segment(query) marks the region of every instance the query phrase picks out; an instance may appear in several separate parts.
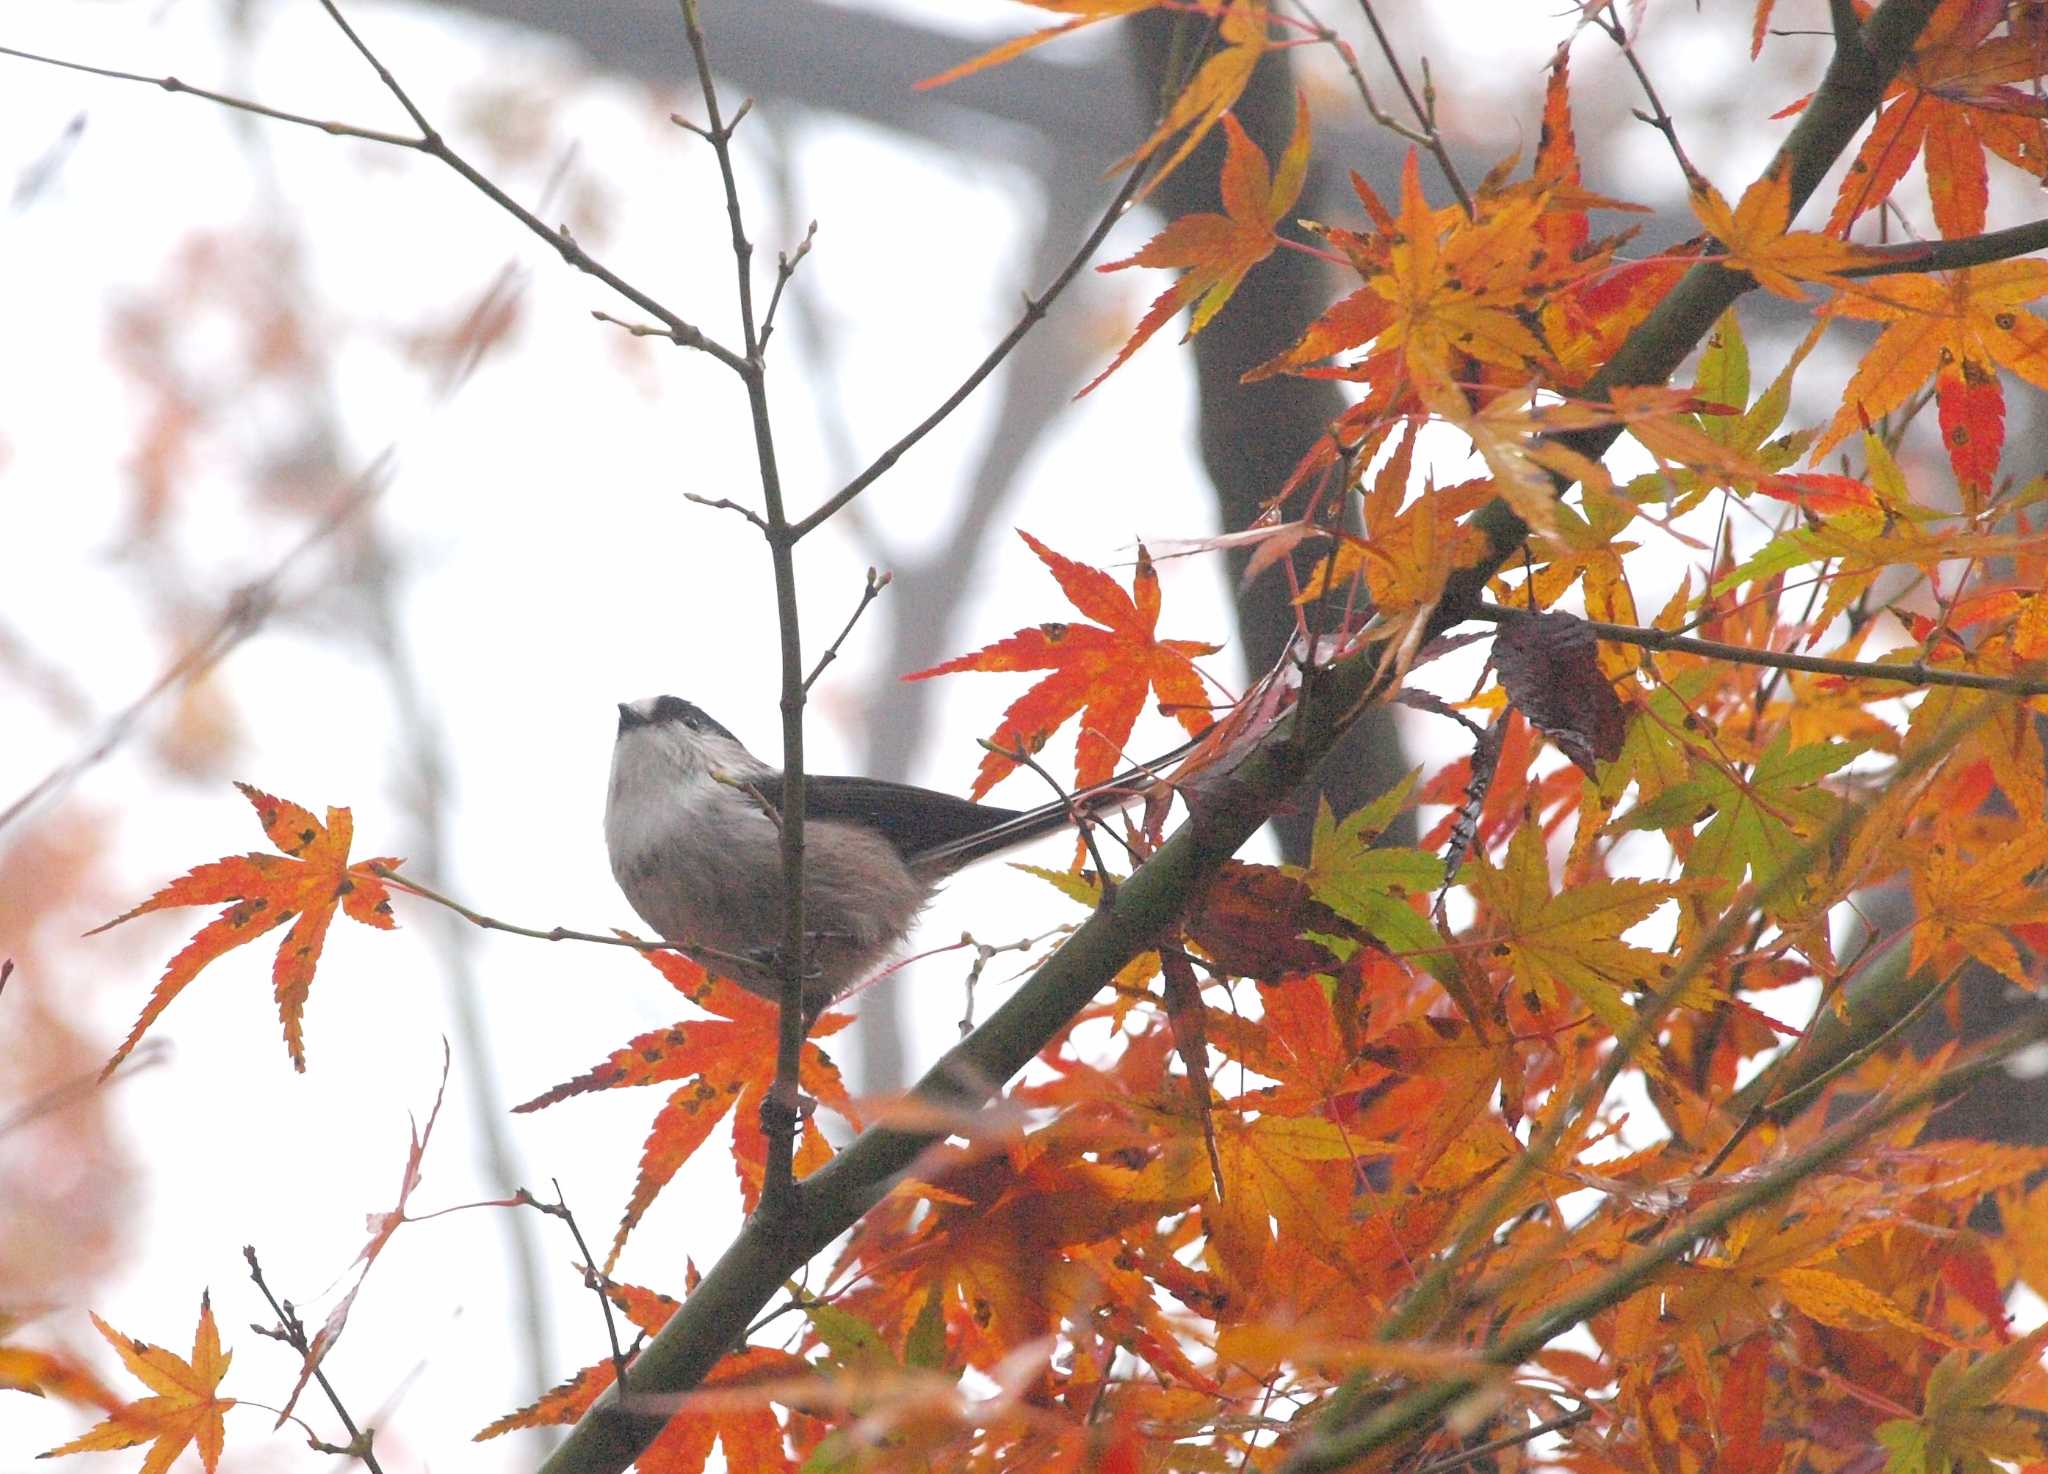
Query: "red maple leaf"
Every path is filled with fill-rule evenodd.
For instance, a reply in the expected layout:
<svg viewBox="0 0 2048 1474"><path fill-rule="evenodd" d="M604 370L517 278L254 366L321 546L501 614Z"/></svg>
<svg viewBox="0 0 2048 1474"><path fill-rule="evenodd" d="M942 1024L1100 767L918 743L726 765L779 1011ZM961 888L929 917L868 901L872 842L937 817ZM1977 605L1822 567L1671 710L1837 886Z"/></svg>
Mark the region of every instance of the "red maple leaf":
<svg viewBox="0 0 2048 1474"><path fill-rule="evenodd" d="M1049 623L1021 630L978 651L905 676L912 681L960 671L1053 671L1010 705L989 742L1005 752L1035 753L1071 715L1083 717L1076 753L1076 785L1085 788L1111 778L1149 690L1157 692L1162 711L1175 718L1192 737L1209 728L1207 695L1192 659L1218 650L1215 644L1155 637L1161 602L1156 572L1142 545L1129 594L1102 570L1064 558L1021 529L1019 534L1048 567L1073 605L1101 625ZM977 800L1018 765L1016 760L991 751L983 757L971 792Z"/></svg>
<svg viewBox="0 0 2048 1474"><path fill-rule="evenodd" d="M232 903L173 957L130 1033L102 1071L102 1078L119 1065L162 1011L205 966L227 952L289 922L294 923L280 945L272 968L273 985L288 1050L297 1071L305 1070L302 1018L314 971L337 906L354 920L380 929L393 929L388 886L375 870L401 864L390 856L348 864L353 825L349 809L329 807L324 826L307 809L239 782L236 786L257 810L265 834L283 855L251 853L200 865L132 909L86 934L93 935L148 912L184 906Z"/></svg>
<svg viewBox="0 0 2048 1474"><path fill-rule="evenodd" d="M758 1200L765 1172L766 1140L759 1123L760 1107L774 1078L779 1022L779 1008L674 952L643 954L675 989L716 1018L685 1021L640 1035L589 1071L513 1108L517 1112L532 1111L578 1094L683 1080L657 1115L645 1143L636 1184L616 1234L606 1268L615 1263L628 1235L657 1195L728 1113L733 1115L734 1156L745 1204L750 1212ZM858 1126L857 1115L835 1064L815 1045L806 1043L800 1060L799 1083L811 1096ZM830 1149L814 1121L807 1119L795 1162L798 1175L806 1175L830 1158ZM812 1027L813 1035L836 1033L852 1021L844 1014L824 1014Z"/></svg>
<svg viewBox="0 0 2048 1474"><path fill-rule="evenodd" d="M2039 388L2048 389L2048 323L2021 306L2048 293L2048 261L2017 260L1940 274L1904 276L1879 284L1882 289L1836 298L1832 312L1887 324L1849 381L1840 409L1811 451L1815 461L1862 424L1894 410L1933 376L1942 435L1960 485L1975 492L1987 488L1996 471L2004 436L2004 396L1995 370L2003 366Z"/></svg>
<svg viewBox="0 0 2048 1474"><path fill-rule="evenodd" d="M1232 114L1223 116L1227 149L1220 182L1224 214L1196 213L1175 219L1134 255L1099 267L1103 273L1138 266L1184 269L1184 275L1156 298L1110 364L1080 392L1084 396L1096 388L1183 306L1193 307L1184 341L1199 333L1232 296L1250 268L1270 255L1280 242L1275 228L1297 200L1305 177L1311 138L1306 99L1298 94L1295 130L1276 174L1270 172L1266 157Z"/></svg>
<svg viewBox="0 0 2048 1474"><path fill-rule="evenodd" d="M724 1357L700 1382L700 1395L685 1398L657 1439L639 1457L635 1467L647 1474L697 1474L704 1466L714 1442L723 1444L727 1468L739 1474L790 1469L782 1428L769 1403L774 1391L811 1373L802 1359L773 1348L749 1346ZM574 1423L616 1380L617 1366L609 1357L584 1368L528 1406L495 1421L474 1436L478 1443L514 1430ZM605 1282L604 1293L643 1333L657 1333L679 1307L679 1301L637 1286Z"/></svg>

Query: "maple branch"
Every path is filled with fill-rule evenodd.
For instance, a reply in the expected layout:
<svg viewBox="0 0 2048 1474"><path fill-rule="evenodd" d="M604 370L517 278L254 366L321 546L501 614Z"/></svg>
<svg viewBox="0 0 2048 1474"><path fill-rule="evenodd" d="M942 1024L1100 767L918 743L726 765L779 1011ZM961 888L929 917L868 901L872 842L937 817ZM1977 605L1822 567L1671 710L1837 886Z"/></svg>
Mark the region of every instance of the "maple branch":
<svg viewBox="0 0 2048 1474"><path fill-rule="evenodd" d="M866 609L892 581L893 574L885 571L879 573L871 565L867 570L862 596L839 634L822 654L802 685L807 693L825 670L837 657L838 651Z"/></svg>
<svg viewBox="0 0 2048 1474"><path fill-rule="evenodd" d="M707 959L737 965L753 965L755 960L692 942L641 939L624 933L598 934L557 926L545 930L508 922L475 910L444 894L383 864L369 864L369 871L405 892L448 909L479 928L551 942L571 941L622 947L645 953L673 951L701 962Z"/></svg>
<svg viewBox="0 0 2048 1474"><path fill-rule="evenodd" d="M2048 695L2048 680L1999 676L1926 665L1923 659L1903 664L1816 657L1697 638L1658 629L1585 620L1584 625L1603 640L1661 651L1677 651L1735 663L1856 679L1877 680L1926 687L1953 687L2028 697ZM1467 611L1469 617L1504 625L1533 617L1528 610L1485 604Z"/></svg>
<svg viewBox="0 0 2048 1474"><path fill-rule="evenodd" d="M818 225L815 219L808 224L804 237L793 252L778 252L778 265L776 281L766 310L763 316L760 333L760 347L764 354L775 327L775 317L784 297L784 293L798 266L811 250L816 236Z"/></svg>
<svg viewBox="0 0 2048 1474"><path fill-rule="evenodd" d="M1666 110L1656 89L1635 50L1613 0L1608 0L1605 19L1595 17L1594 22L1619 49L1634 75L1651 111L1632 110L1632 115L1656 129L1664 138L1681 170L1682 177L1689 182L1699 177L1689 160L1678 138L1675 122Z"/></svg>
<svg viewBox="0 0 2048 1474"><path fill-rule="evenodd" d="M1517 1433L1505 1435L1415 1467L1411 1474L1445 1474L1507 1449L1522 1446L1535 1440L1575 1426L1589 1418L1596 1410L1596 1403L1586 1402L1575 1410L1533 1425Z"/></svg>
<svg viewBox="0 0 2048 1474"><path fill-rule="evenodd" d="M1753 1178L1680 1223L1655 1244L1642 1249L1576 1293L1503 1332L1481 1351L1479 1358L1499 1375L1512 1370L1556 1338L1647 1286L1660 1270L1700 1243L1721 1234L1739 1217L1779 1201L1810 1177L1845 1157L1863 1140L1931 1103L1959 1094L2027 1047L2048 1039L2048 1006L2036 1004L2025 1018L1969 1057L1925 1082L1840 1123L1811 1146ZM1477 1373L1448 1376L1394 1399L1352 1428L1319 1432L1280 1465L1281 1474L1331 1474L1435 1425L1454 1405L1485 1385Z"/></svg>
<svg viewBox="0 0 2048 1474"><path fill-rule="evenodd" d="M417 148L417 139L331 120L318 119L188 83L173 75L150 75L96 65L9 46L0 46L0 54L60 69L112 80L126 81L155 87L169 93L187 95L224 107L342 137L347 137L408 149Z"/></svg>
<svg viewBox="0 0 2048 1474"><path fill-rule="evenodd" d="M192 96L230 109L325 133L420 153L440 161L547 244L569 265L600 281L664 324L658 335L706 353L733 369L740 365L737 355L614 273L575 242L565 226L551 228L460 155L431 124L389 70L344 19L333 0L319 0L324 9L421 131L414 137L308 116L183 82L175 76L154 76L95 65L0 45L0 55L103 78L157 87L167 92Z"/></svg>
<svg viewBox="0 0 2048 1474"><path fill-rule="evenodd" d="M610 1293L613 1282L590 1251L572 1211L568 1207L558 1178L550 1178L557 1196L554 1204L543 1203L524 1187L516 1189L514 1201L565 1222L583 1259L586 1284L596 1292L607 1333L615 1379L624 1377L627 1357L619 1339Z"/></svg>
<svg viewBox="0 0 2048 1474"><path fill-rule="evenodd" d="M607 268L574 241L565 224L552 229L461 156L432 125L389 70L342 15L335 0L320 0L320 4L420 130L421 137L413 147L447 165L486 197L551 246L571 266L599 280L666 326L677 345L695 348L736 370L740 361L733 352Z"/></svg>
<svg viewBox="0 0 2048 1474"><path fill-rule="evenodd" d="M265 1281L254 1245L245 1245L243 1251L252 1280L278 1317L281 1339L303 1358L311 1358L312 1347L302 1322L289 1302L281 1302ZM316 1363L310 1369L313 1379L317 1382L349 1436L346 1452L361 1461L372 1474L384 1474L373 1451L374 1429L359 1429L320 1365ZM258 1334L270 1334L257 1327Z"/></svg>
<svg viewBox="0 0 2048 1474"><path fill-rule="evenodd" d="M56 795L118 749L157 700L184 687L209 671L260 628L277 606L279 587L298 560L335 534L383 493L389 451L379 455L320 518L259 579L232 590L210 627L139 694L107 721L101 732L86 748L59 764L0 811L0 833L32 809Z"/></svg>
<svg viewBox="0 0 2048 1474"><path fill-rule="evenodd" d="M1441 1310L1449 1298L1451 1280L1491 1238L1499 1222L1511 1210L1527 1181L1545 1166L1574 1123L1606 1097L1640 1048L1654 1041L1656 1031L1687 989L1735 945L1745 924L1804 878L1814 861L1835 851L1876 807L1874 801L1848 805L1769 876L1759 876L1686 951L1655 992L1638 1004L1628 1029L1618 1032L1606 1059L1501 1174L1442 1256L1379 1325L1374 1338L1388 1345L1420 1335L1427 1318ZM1895 765L1890 781L1895 785L1939 765L1967 735L1988 719L1993 707L1984 703L1955 717ZM1322 1421L1340 1427L1365 1410L1364 1393L1370 1384L1366 1374L1354 1374L1333 1396ZM1466 1303L1488 1303L1508 1286L1488 1283L1462 1296Z"/></svg>
<svg viewBox="0 0 2048 1474"><path fill-rule="evenodd" d="M1426 57L1421 60L1424 83L1422 95L1418 98L1370 0L1359 0L1361 10L1394 77L1420 127L1420 136L1402 128L1373 104L1368 93L1365 100L1376 122L1411 141L1418 142L1429 150L1468 218L1477 218L1475 205L1444 144L1435 120L1435 93Z"/></svg>
<svg viewBox="0 0 2048 1474"><path fill-rule="evenodd" d="M765 536L769 535L770 530L768 524L761 516L742 504L727 498L708 498L692 492L684 492L684 500L715 510L728 511L740 515Z"/></svg>
<svg viewBox="0 0 2048 1474"><path fill-rule="evenodd" d="M1864 248L1896 254L1893 260L1840 268L1838 274L1847 278L1865 279L1899 274L1951 270L1999 262L2048 248L2048 219L1971 236Z"/></svg>
<svg viewBox="0 0 2048 1474"><path fill-rule="evenodd" d="M1889 939L1887 964L1876 970L1876 981L1843 1000L1822 998L1800 1039L1729 1101L1730 1110L1749 1105L1735 1129L1698 1174L1704 1179L1716 1173L1738 1146L1763 1120L1786 1122L1819 1096L1824 1087L1898 1038L1946 994L1955 977L1910 970L1898 949L1908 933L1901 932ZM1885 1008L1880 1005L1904 994L1904 1007ZM1821 1034L1826 1021L1838 1025L1832 1035ZM1784 1077L1795 1077L1797 1083L1786 1084Z"/></svg>
<svg viewBox="0 0 2048 1474"><path fill-rule="evenodd" d="M1078 808L1073 796L1033 755L1025 751L1021 745L1015 749L1007 749L985 739L977 739L977 744L986 751L1026 768L1045 782L1065 809L1068 820L1078 831L1095 868L1102 890L1102 899L1106 900L1113 894L1115 882L1095 842L1092 819Z"/></svg>
<svg viewBox="0 0 2048 1474"><path fill-rule="evenodd" d="M787 519L767 393L763 338L755 319L751 273L752 244L747 237L731 152L733 134L753 104L746 98L729 122L724 119L696 0L682 0L682 18L708 122L703 127L675 119L710 145L719 170L728 218L744 356L733 365L747 394L764 513L757 519L770 553L779 638L783 764L778 828L783 899L783 935L777 958L780 977L776 1076L760 1107L766 1148L759 1216L772 1223L787 1219L795 1201L794 1148L801 1117L799 1070L806 1023L802 988L808 971L804 873L805 805L803 711L807 695L793 554L798 537Z"/></svg>
<svg viewBox="0 0 2048 1474"><path fill-rule="evenodd" d="M855 499L958 408L985 381L1035 327L1087 263L1128 208L1149 168L1150 160L1142 160L1134 166L1094 226L1068 261L1037 296L1026 296L1020 316L1012 327L941 403L836 492L789 528L792 541L803 539Z"/></svg>

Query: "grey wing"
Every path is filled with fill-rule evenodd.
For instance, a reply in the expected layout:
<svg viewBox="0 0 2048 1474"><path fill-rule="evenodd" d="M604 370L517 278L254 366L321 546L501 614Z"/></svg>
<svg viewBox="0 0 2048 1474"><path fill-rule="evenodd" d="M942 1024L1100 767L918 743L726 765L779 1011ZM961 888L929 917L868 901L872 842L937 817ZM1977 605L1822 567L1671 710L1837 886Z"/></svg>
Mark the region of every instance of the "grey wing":
<svg viewBox="0 0 2048 1474"><path fill-rule="evenodd" d="M912 785L859 777L813 777L806 779L806 816L822 821L858 824L878 833L909 863L934 850L947 848L1022 817L1022 811L988 805ZM779 788L764 794L772 804L780 798Z"/></svg>

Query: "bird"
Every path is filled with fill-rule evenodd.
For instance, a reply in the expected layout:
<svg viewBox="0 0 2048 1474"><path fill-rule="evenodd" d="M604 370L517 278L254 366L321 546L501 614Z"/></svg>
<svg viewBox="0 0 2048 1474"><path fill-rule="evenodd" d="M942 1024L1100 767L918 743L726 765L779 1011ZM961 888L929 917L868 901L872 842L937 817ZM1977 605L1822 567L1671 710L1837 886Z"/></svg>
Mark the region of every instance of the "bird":
<svg viewBox="0 0 2048 1474"><path fill-rule="evenodd" d="M664 940L760 996L777 999L782 991L783 881L779 808L783 800L783 773L750 753L732 732L691 701L666 694L620 704L605 814L606 843L613 876L636 914ZM807 958L801 998L808 1017L861 984L895 953L942 880L963 867L1066 826L1136 793L1131 775L1035 809L1020 810L984 804L931 789L874 778L806 775L804 782L804 919Z"/></svg>

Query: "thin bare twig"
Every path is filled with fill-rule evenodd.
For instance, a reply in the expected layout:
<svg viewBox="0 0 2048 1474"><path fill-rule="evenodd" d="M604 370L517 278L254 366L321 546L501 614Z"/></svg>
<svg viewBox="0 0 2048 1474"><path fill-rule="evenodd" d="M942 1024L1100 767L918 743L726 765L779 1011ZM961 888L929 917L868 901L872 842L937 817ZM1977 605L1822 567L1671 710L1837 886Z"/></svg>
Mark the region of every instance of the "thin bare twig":
<svg viewBox="0 0 2048 1474"><path fill-rule="evenodd" d="M1430 151L1470 219L1476 215L1476 209L1432 127L1414 127L1400 121L1380 103L1364 73L1355 49L1341 34L1315 14L1303 0L1296 0L1297 18L1287 18L1287 23L1298 27L1314 42L1331 47L1345 68L1367 114L1375 124L1407 142Z"/></svg>
<svg viewBox="0 0 2048 1474"><path fill-rule="evenodd" d="M1472 198L1449 155L1436 123L1434 90L1426 58L1422 62L1424 89L1420 98L1412 87L1370 0L1359 0L1362 12L1421 130L1418 142L1429 150L1468 217L1477 214ZM1398 125L1376 113L1375 120L1399 132Z"/></svg>
<svg viewBox="0 0 2048 1474"><path fill-rule="evenodd" d="M265 1281L254 1246L245 1244L243 1252L252 1280L277 1315L282 1340L303 1358L311 1357L311 1341L302 1322L289 1302L280 1301ZM349 1436L350 1442L342 1452L359 1459L372 1474L384 1474L373 1450L374 1429L358 1427L320 1365L311 1366L311 1375L320 1387Z"/></svg>
<svg viewBox="0 0 2048 1474"><path fill-rule="evenodd" d="M549 244L571 265L597 278L670 328L677 343L703 351L730 367L738 367L738 358L728 349L608 269L576 243L565 227L550 228L460 155L432 125L390 71L342 15L335 0L320 0L320 4L422 133L416 148L446 164L492 201Z"/></svg>
<svg viewBox="0 0 2048 1474"><path fill-rule="evenodd" d="M872 565L867 571L862 596L839 634L822 654L803 684L807 693L825 670L837 657L838 651L866 609L892 581L893 574L885 571L879 573Z"/></svg>
<svg viewBox="0 0 2048 1474"><path fill-rule="evenodd" d="M225 107L325 133L413 151L439 160L552 248L566 263L603 283L664 325L666 335L677 343L706 353L732 369L741 366L741 357L616 274L579 245L564 227L550 227L459 154L431 124L392 74L342 16L333 0L321 0L322 6L422 132L417 138L306 116L185 83L173 76L156 77L97 66L13 48L0 48L0 53L37 63L198 97Z"/></svg>
<svg viewBox="0 0 2048 1474"><path fill-rule="evenodd" d="M1072 794L1024 748L1007 749L984 739L977 739L978 745L988 752L1028 769L1044 781L1066 809L1069 820L1079 832L1096 869L1102 892L1097 903L1098 907L1104 906L1114 899L1115 882L1096 845L1093 832L1094 820L1079 809Z"/></svg>
<svg viewBox="0 0 2048 1474"><path fill-rule="evenodd" d="M1663 135L1688 184L1700 177L1690 162L1678 138L1675 123L1666 110L1656 89L1637 55L1613 0L1609 0L1604 17L1595 16L1594 22L1619 49L1635 77L1651 111L1632 110L1633 116L1655 128Z"/></svg>
<svg viewBox="0 0 2048 1474"><path fill-rule="evenodd" d="M778 252L777 278L762 323L760 333L760 347L764 354L774 330L774 321L786 289L799 265L812 249L818 226L815 219L808 224L804 237L793 252Z"/></svg>
<svg viewBox="0 0 2048 1474"><path fill-rule="evenodd" d="M1041 293L1025 298L1021 314L1013 326L940 404L829 498L790 527L792 540L801 540L850 503L948 417L985 381L1048 312L1049 308L1086 265L1134 199L1150 164L1145 160L1134 167L1081 245Z"/></svg>
<svg viewBox="0 0 2048 1474"><path fill-rule="evenodd" d="M543 1203L524 1187L516 1189L515 1201L565 1222L581 1255L587 1285L595 1291L600 1304L609 1343L615 1378L622 1383L626 1372L626 1353L619 1339L610 1296L611 1279L598 1265L599 1261L592 1254L566 1201L558 1179L550 1178L557 1196L554 1204Z"/></svg>
<svg viewBox="0 0 2048 1474"><path fill-rule="evenodd" d="M760 516L749 508L728 498L708 498L695 493L685 492L685 500L710 509L733 512L743 517L766 537L769 533L769 526Z"/></svg>
<svg viewBox="0 0 2048 1474"><path fill-rule="evenodd" d="M958 945L973 948L975 959L963 981L964 997L963 1015L957 1024L962 1039L973 1031L974 1000L976 988L989 963L996 957L1008 952L1025 952L1034 948L1049 936L1055 935L1065 928L1056 928L1051 931L1006 944L988 944L977 941L971 933L963 932Z"/></svg>
<svg viewBox="0 0 2048 1474"><path fill-rule="evenodd" d="M1411 1474L1444 1474L1510 1448L1524 1445L1537 1439L1574 1426L1590 1417L1596 1409L1593 1403L1585 1403L1573 1411L1550 1419L1513 1434L1506 1435L1415 1467Z"/></svg>
<svg viewBox="0 0 2048 1474"><path fill-rule="evenodd" d="M91 64L7 46L0 46L0 54L68 71L155 87L169 93L187 95L232 109L334 135L409 149L417 149L419 141L400 135L291 112L188 83L174 76L154 76Z"/></svg>
<svg viewBox="0 0 2048 1474"><path fill-rule="evenodd" d="M477 927L550 942L571 941L621 947L645 953L678 952L702 963L705 958L751 967L755 961L692 942L650 941L628 935L591 933L558 926L543 930L505 921L477 911L448 896L402 874L389 866L371 865L371 872L407 893L446 908Z"/></svg>
<svg viewBox="0 0 2048 1474"><path fill-rule="evenodd" d="M771 1221L786 1220L795 1208L794 1148L803 1110L798 1075L806 1021L802 988L809 970L804 887L805 804L803 710L807 693L794 565L795 535L787 518L774 439L751 278L752 243L747 238L731 150L732 136L752 104L746 100L728 123L723 117L696 0L682 0L682 18L707 118L706 126L687 125L710 145L719 168L729 222L744 357L734 365L747 395L762 497L761 529L768 545L775 593L780 660L783 763L779 830L783 900L777 1063L774 1081L760 1105L766 1146L760 1211Z"/></svg>

